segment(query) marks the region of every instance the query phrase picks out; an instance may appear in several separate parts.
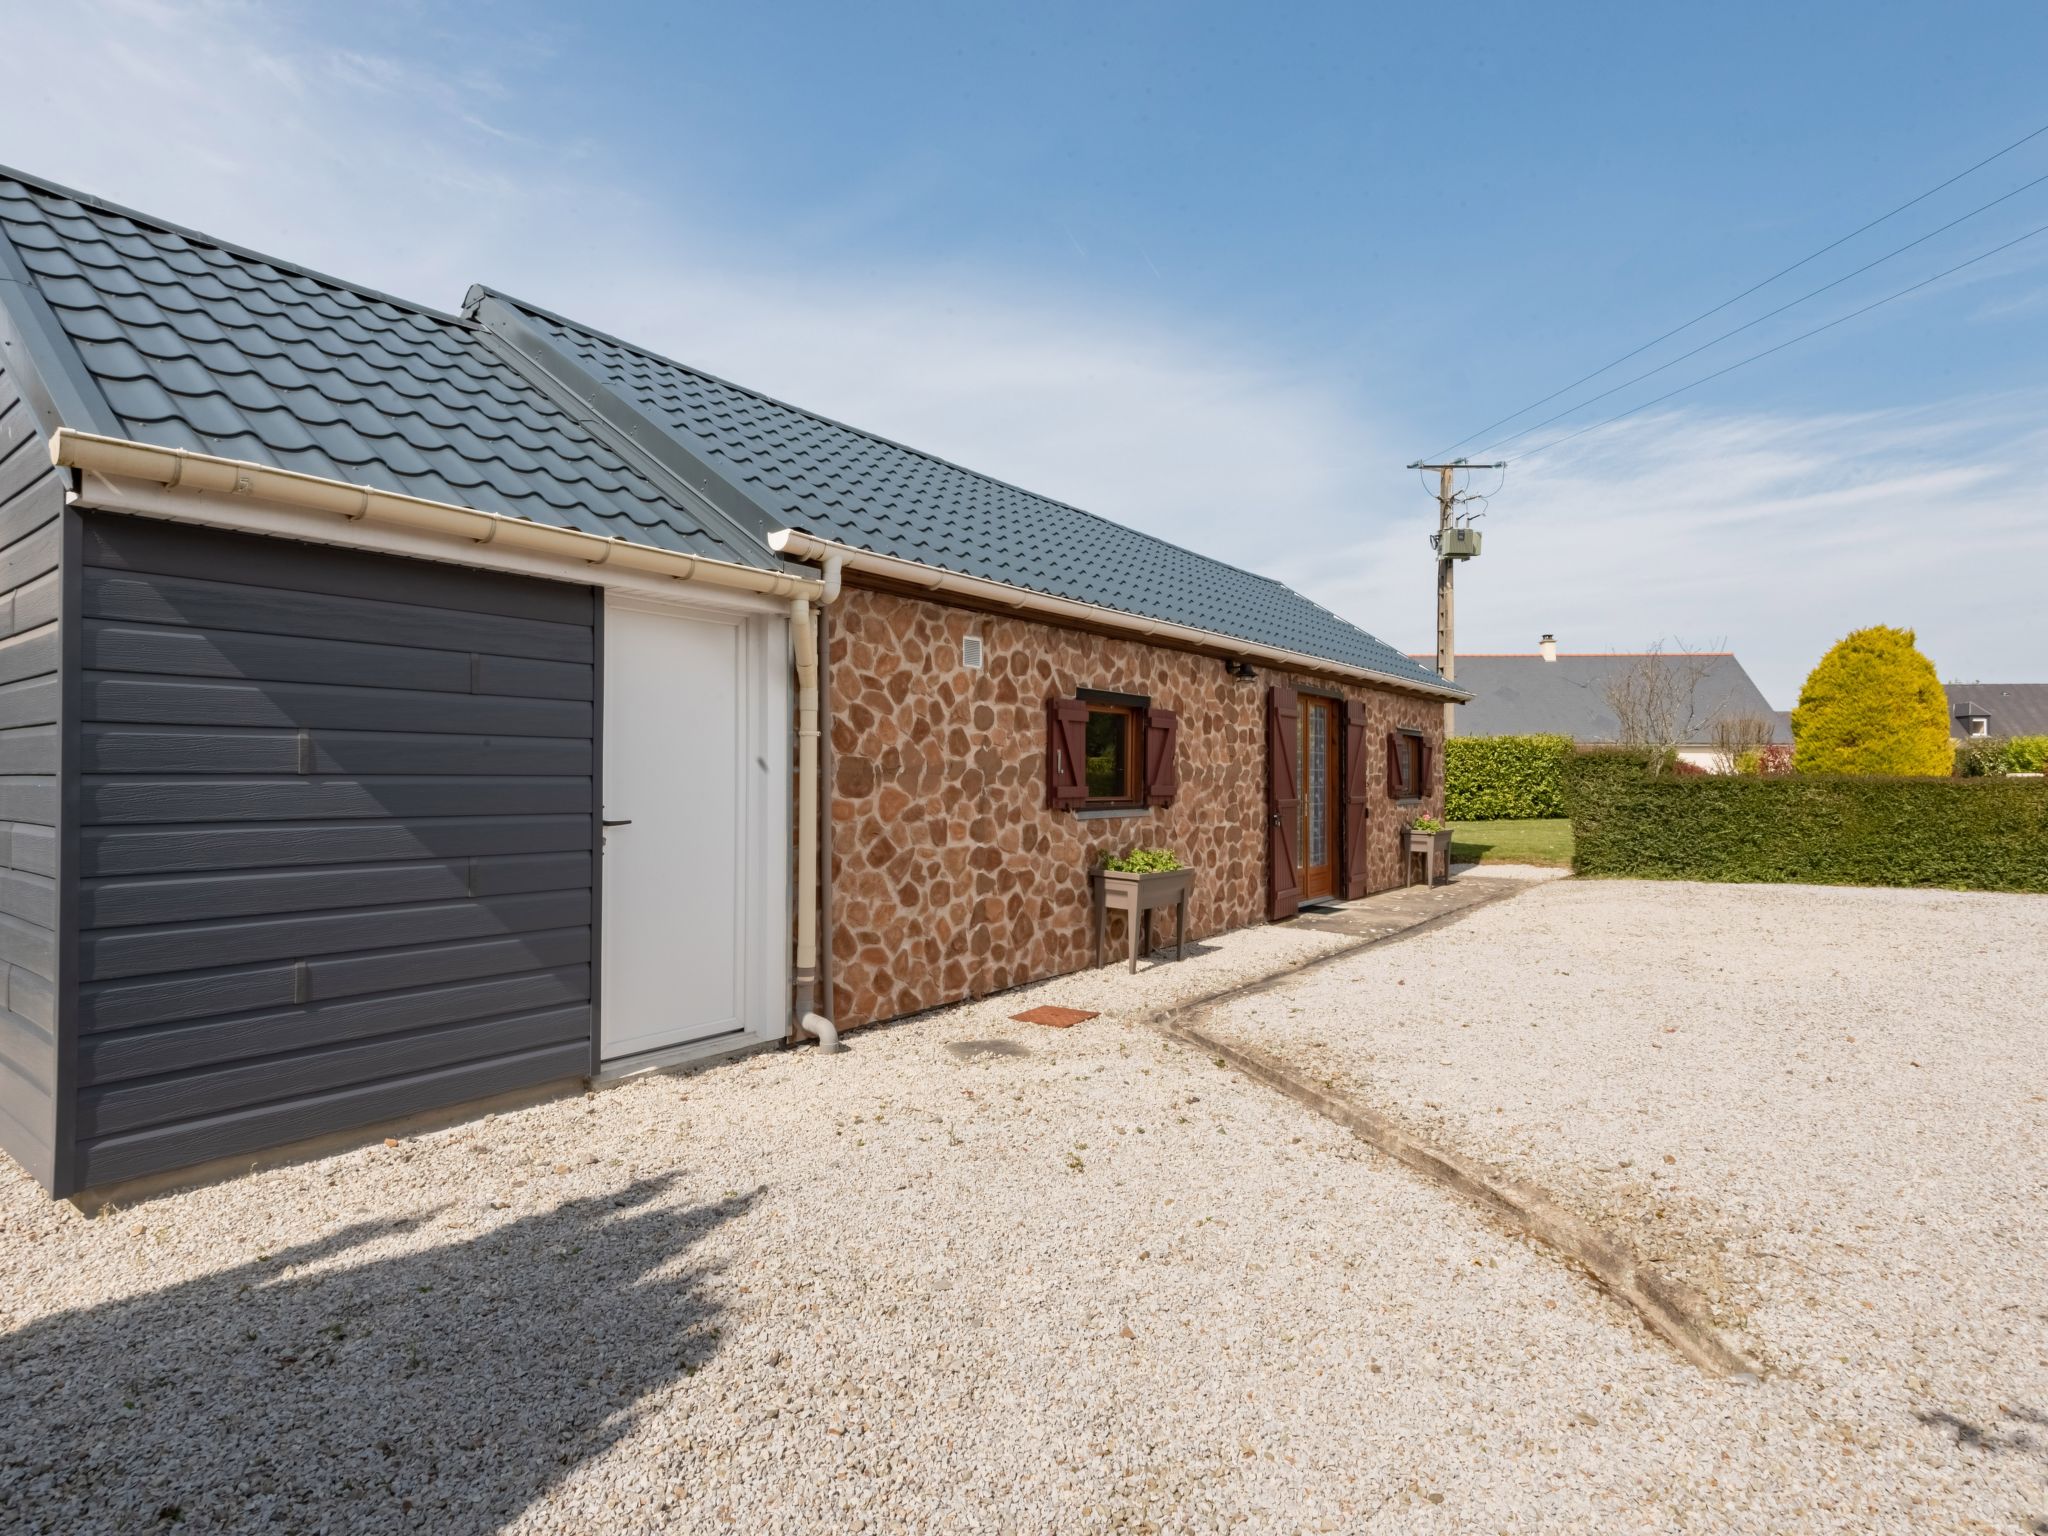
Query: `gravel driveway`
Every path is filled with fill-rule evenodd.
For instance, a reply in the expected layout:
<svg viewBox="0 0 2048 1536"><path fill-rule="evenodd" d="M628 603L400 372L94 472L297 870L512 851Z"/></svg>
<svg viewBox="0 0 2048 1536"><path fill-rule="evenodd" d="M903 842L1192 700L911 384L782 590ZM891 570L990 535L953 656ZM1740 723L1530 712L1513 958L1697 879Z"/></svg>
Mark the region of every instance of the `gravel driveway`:
<svg viewBox="0 0 2048 1536"><path fill-rule="evenodd" d="M1929 1206L1885 1203L1900 1178L1840 1164L1789 1264L1746 1275L1745 1320L1781 1372L1750 1390L1707 1381L1574 1274L1300 1108L1116 1016L1329 945L1310 934L1257 930L1132 979L1110 970L856 1036L842 1057L793 1052L663 1077L83 1218L10 1171L0 1183L1 1528L43 1531L1468 1531L2021 1530L2041 1514L2039 1430L2004 1412L2041 1406L2040 1174L2039 1052L1999 1073L1978 1063L1982 1018L2040 994L2039 955L1958 918L1977 949L1885 962L1938 1000L1947 1050L1913 1071L1969 1070L1906 1111L1930 1124L1919 1158L1955 1200L1905 1259L1885 1251ZM1573 969L1580 1000L1633 997L1643 945L1581 937L1589 900L1679 932L1722 893L1566 884L1527 893L1446 930L1321 967L1259 1002L1355 1043L1426 991L1442 1036ZM2004 1361L1914 1355L1950 1335L1930 1317L1861 1310L1858 1275L1927 1265L1912 1295L1931 1313L1945 1272L1973 1275L1972 1307L2024 1307L1968 1336ZM1675 951L1677 975L1728 1014L1726 966L1747 973L1745 928L1719 949ZM1683 1154L1684 1193L1716 1208L1701 1145L1657 1140L1654 1116L1637 1115L1620 1158ZM1004 1019L1045 1000L1109 1008L1104 1018L1062 1033ZM1876 1260L1835 1255L1845 1189L1881 1227L1854 1237ZM1774 1118L1745 1103L1710 1144L1731 1149ZM1437 1092L1488 1093L1477 1059ZM1894 909L1891 944L1920 926L1912 905ZM2036 1183L2026 1199L2008 1170L2023 1151ZM1765 1096L1755 1063L1735 1074L1744 1097ZM2004 1163L1968 1138L2002 1127ZM1995 1078L2002 1098L1947 1115ZM1916 1406L1975 1427L1916 1420Z"/></svg>
<svg viewBox="0 0 2048 1536"><path fill-rule="evenodd" d="M1810 1412L1826 1458L1792 1477L1867 1514L1843 1529L2048 1530L2048 898L1991 894L1574 881L1535 888L1448 929L1335 962L1212 1013L1205 1029L1278 1053L1435 1139L1543 1186L1706 1294L1721 1320L1774 1375L1760 1395L1789 1424ZM1690 1454L1711 1456L1717 1436L1702 1434Z"/></svg>

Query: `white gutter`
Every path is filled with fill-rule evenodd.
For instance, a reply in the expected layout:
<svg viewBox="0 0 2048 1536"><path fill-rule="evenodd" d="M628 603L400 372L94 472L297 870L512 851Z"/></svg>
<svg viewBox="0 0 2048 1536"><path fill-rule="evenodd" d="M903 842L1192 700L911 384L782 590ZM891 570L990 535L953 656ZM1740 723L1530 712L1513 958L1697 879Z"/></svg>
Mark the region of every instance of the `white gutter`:
<svg viewBox="0 0 2048 1536"><path fill-rule="evenodd" d="M797 749L798 765L796 930L793 1009L801 1031L816 1038L823 1052L840 1050L837 1027L817 1007L819 851L819 651L810 602L801 597L792 601L789 621L797 684ZM843 564L836 556L827 559L819 600L821 608L839 595Z"/></svg>
<svg viewBox="0 0 2048 1536"><path fill-rule="evenodd" d="M926 590L1046 618L1124 631L1142 639L1173 643L1294 671L1336 674L1452 700L1465 700L1469 693L1438 681L1379 672L1107 607L1041 593L1007 583L945 571L926 564L875 553L792 529L782 529L769 534L770 546L783 555L803 561L838 560L844 568Z"/></svg>
<svg viewBox="0 0 2048 1536"><path fill-rule="evenodd" d="M387 527L592 567L600 567L801 602L823 591L821 583L792 573L764 570L609 537L248 462L63 429L53 435L50 448L53 464L121 479L332 514L350 523Z"/></svg>

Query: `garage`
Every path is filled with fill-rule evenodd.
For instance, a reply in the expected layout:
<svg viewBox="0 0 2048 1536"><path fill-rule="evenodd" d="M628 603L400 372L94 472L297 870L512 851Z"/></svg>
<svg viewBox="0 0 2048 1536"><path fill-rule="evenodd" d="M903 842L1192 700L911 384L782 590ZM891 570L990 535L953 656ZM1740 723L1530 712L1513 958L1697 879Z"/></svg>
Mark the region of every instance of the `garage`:
<svg viewBox="0 0 2048 1536"><path fill-rule="evenodd" d="M795 834L795 808L817 805L814 609L826 585L766 547L757 515L717 494L469 318L413 305L0 174L0 1147L54 1195L117 1198L326 1146L397 1135L549 1092L783 1041L806 1015L816 950L816 837Z"/></svg>
<svg viewBox="0 0 2048 1536"><path fill-rule="evenodd" d="M76 1138L81 1183L100 1185L580 1074L589 1070L593 1029L596 602L589 588L130 518L95 516L82 521Z"/></svg>

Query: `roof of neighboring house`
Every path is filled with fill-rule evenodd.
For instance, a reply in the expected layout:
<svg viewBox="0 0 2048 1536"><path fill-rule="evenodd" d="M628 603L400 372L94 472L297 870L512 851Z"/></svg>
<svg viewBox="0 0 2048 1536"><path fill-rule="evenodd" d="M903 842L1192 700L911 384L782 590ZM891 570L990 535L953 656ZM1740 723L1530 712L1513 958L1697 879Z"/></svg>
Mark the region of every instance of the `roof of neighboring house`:
<svg viewBox="0 0 2048 1536"><path fill-rule="evenodd" d="M1952 682L1944 684L1953 721L1980 715L1988 720L1988 733L1993 736L2048 734L2048 683L2012 683Z"/></svg>
<svg viewBox="0 0 2048 1536"><path fill-rule="evenodd" d="M1611 742L1617 738L1618 724L1604 694L1607 681L1642 659L1643 653L1559 653L1553 662L1538 654L1458 654L1454 678L1474 696L1457 710L1456 733L1461 736L1551 733L1568 735L1578 742ZM1714 714L1756 716L1772 721L1775 741L1790 741L1782 716L1771 708L1732 652L1697 655L1709 666L1695 697L1696 714L1703 720ZM1674 652L1669 659L1677 663L1688 658ZM1703 737L1687 745L1710 745Z"/></svg>
<svg viewBox="0 0 2048 1536"><path fill-rule="evenodd" d="M758 540L688 498L561 406L471 321L348 284L12 171L0 170L0 316L21 336L65 427L248 461L758 567L781 564Z"/></svg>
<svg viewBox="0 0 2048 1536"><path fill-rule="evenodd" d="M1442 691L1436 672L1276 581L1232 566L901 444L766 396L481 286L471 290L465 308L637 442L647 444L649 430L663 435L676 467L739 519L757 510L765 532L785 526L865 550L1291 651Z"/></svg>

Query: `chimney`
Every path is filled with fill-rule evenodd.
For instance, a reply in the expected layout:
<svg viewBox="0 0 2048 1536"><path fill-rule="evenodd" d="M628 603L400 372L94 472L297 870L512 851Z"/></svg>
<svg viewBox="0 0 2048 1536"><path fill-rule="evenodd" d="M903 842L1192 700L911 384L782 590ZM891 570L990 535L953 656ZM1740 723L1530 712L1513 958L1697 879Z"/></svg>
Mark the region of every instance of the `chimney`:
<svg viewBox="0 0 2048 1536"><path fill-rule="evenodd" d="M1547 662L1554 662L1557 658L1557 644L1553 634L1545 633L1540 639L1540 650L1543 660Z"/></svg>

